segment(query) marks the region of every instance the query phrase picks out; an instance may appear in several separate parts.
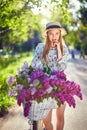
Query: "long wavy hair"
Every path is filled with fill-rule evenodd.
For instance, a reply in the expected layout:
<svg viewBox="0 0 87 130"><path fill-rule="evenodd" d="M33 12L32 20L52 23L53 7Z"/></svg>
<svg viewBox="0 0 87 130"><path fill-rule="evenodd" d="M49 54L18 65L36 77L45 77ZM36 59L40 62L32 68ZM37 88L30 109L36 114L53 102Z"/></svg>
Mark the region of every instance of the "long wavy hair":
<svg viewBox="0 0 87 130"><path fill-rule="evenodd" d="M46 43L44 48L42 57L48 65L49 62L48 57L48 53L50 49L50 43L49 38L47 33L46 39ZM61 31L59 36L60 48L63 56L63 43L64 45L63 40L61 33Z"/></svg>

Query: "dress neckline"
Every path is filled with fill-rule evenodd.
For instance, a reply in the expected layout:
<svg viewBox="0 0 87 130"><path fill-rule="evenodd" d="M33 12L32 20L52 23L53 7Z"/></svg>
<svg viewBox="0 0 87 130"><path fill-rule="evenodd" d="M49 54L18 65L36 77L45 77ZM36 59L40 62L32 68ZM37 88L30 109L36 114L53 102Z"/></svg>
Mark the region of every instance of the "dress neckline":
<svg viewBox="0 0 87 130"><path fill-rule="evenodd" d="M50 50L55 50L57 48L55 47L51 47Z"/></svg>

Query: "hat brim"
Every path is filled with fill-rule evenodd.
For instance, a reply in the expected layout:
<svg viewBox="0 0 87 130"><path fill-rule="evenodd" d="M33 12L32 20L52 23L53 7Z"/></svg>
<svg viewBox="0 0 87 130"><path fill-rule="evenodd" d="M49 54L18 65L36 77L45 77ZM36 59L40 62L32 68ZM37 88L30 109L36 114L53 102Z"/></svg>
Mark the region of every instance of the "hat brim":
<svg viewBox="0 0 87 130"><path fill-rule="evenodd" d="M67 35L67 33L65 29L63 28L57 28L57 29L61 30L61 35L63 36ZM48 36L47 35L47 32L56 28L52 28L53 29L48 29L43 32L42 35L44 37Z"/></svg>

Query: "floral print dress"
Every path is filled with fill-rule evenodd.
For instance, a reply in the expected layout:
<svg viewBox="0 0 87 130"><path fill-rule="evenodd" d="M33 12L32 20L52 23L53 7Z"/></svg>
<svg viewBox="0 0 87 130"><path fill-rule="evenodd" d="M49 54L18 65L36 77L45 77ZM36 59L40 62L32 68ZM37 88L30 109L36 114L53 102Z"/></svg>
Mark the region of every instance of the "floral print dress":
<svg viewBox="0 0 87 130"><path fill-rule="evenodd" d="M61 60L60 61L57 57L57 49L55 48L50 49L48 53L48 58L49 62L48 65L51 69L51 71L55 71L59 70L60 71L65 70L65 69L67 66L67 61L69 57L69 54L67 46L64 46L63 49L63 56ZM43 51L45 44L43 43L39 43L36 48L34 56L32 61L31 64L34 68L38 68L42 69L44 64L46 64L44 60L43 58L42 60Z"/></svg>
<svg viewBox="0 0 87 130"><path fill-rule="evenodd" d="M57 49L55 48L50 49L48 55L48 59L49 61L48 66L50 67L51 71L58 71L56 70L60 71L65 70L65 69L67 65L67 61L69 56L68 49L66 46L63 48L63 56L61 60L58 60L57 55ZM43 69L43 65L46 64L44 60L42 59L43 51L45 44L43 43L39 43L36 48L35 53L33 59L31 63L32 67L37 68ZM49 110L53 109L58 107L56 102L55 99L54 99L50 97L51 98L46 99L45 102L44 106L47 106L49 103L49 107L50 109ZM42 107L43 109L43 106Z"/></svg>

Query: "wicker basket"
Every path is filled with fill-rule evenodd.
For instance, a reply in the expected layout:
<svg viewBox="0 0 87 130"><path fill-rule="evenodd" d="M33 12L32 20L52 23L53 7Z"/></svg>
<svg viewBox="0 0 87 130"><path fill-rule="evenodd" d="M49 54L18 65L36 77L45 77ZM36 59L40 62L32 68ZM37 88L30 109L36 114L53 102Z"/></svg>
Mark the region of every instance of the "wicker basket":
<svg viewBox="0 0 87 130"><path fill-rule="evenodd" d="M48 113L51 109L53 109L57 107L57 104L55 100L51 98L47 98L49 99L44 99L44 101L40 103L35 102L37 101L32 101L32 105L30 109L29 116L28 114L28 119L35 121L37 121L45 118Z"/></svg>

